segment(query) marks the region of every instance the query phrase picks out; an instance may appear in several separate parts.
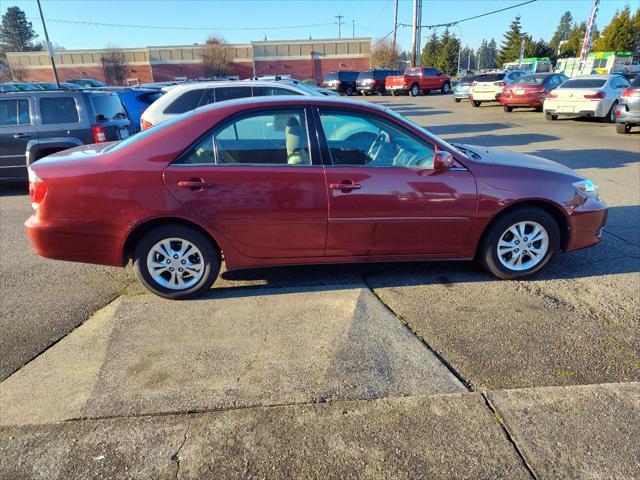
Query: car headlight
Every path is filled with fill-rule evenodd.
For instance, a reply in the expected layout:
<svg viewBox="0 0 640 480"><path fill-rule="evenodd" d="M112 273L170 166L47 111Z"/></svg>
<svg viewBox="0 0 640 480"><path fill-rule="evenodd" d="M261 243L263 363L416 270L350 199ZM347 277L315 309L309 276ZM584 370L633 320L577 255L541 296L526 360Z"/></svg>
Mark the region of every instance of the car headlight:
<svg viewBox="0 0 640 480"><path fill-rule="evenodd" d="M573 186L581 193L587 196L598 200L600 199L598 186L595 183L588 179L584 179L579 181L573 182Z"/></svg>

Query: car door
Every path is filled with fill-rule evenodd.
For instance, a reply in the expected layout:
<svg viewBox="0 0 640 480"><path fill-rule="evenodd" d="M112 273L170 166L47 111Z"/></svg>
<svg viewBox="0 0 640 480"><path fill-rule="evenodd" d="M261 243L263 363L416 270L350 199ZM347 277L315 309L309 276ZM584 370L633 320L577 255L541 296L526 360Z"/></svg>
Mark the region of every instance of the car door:
<svg viewBox="0 0 640 480"><path fill-rule="evenodd" d="M0 178L23 178L27 176L26 167L26 154L27 146L30 141L37 141L38 136L32 100L28 95L7 94L0 101Z"/></svg>
<svg viewBox="0 0 640 480"><path fill-rule="evenodd" d="M317 113L323 144L323 155L331 160L326 167L327 188L329 195L329 211L326 256L404 255L409 254L455 254L463 248L475 216L476 204L476 184L473 176L466 168L454 168L450 170L433 170L435 145L382 114L364 113L345 110L320 108Z"/></svg>
<svg viewBox="0 0 640 480"><path fill-rule="evenodd" d="M316 144L310 145L311 123L306 109L302 107L286 108L273 108L252 110L226 120L197 142L165 170L164 178L167 188L188 209L221 232L243 255L256 258L319 257L324 254L327 223L327 196L324 171Z"/></svg>

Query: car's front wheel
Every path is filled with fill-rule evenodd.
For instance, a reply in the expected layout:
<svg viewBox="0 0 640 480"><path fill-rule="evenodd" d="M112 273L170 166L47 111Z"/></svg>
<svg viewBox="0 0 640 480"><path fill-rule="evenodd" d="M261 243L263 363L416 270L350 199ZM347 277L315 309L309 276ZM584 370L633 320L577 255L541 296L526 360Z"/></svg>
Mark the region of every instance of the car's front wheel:
<svg viewBox="0 0 640 480"><path fill-rule="evenodd" d="M197 296L208 290L216 279L220 269L220 257L211 240L205 235L196 229L180 225L168 225L151 230L142 237L135 248L134 257L134 266L139 280L152 292L163 297L173 299L185 299Z"/></svg>
<svg viewBox="0 0 640 480"><path fill-rule="evenodd" d="M473 108L474 107L480 107L481 103L480 101L474 101L476 100L472 101Z"/></svg>
<svg viewBox="0 0 640 480"><path fill-rule="evenodd" d="M618 103L619 102L615 101L608 112L606 116L602 118L603 121L609 123L615 123L616 117L616 112Z"/></svg>
<svg viewBox="0 0 640 480"><path fill-rule="evenodd" d="M492 274L502 279L519 279L536 274L546 266L560 248L560 229L555 219L547 211L534 207L522 207L506 213L500 217L491 225L484 238L479 250L479 258L484 267Z"/></svg>
<svg viewBox="0 0 640 480"><path fill-rule="evenodd" d="M504 106L503 109L505 112L509 113L513 111L513 107L511 106Z"/></svg>
<svg viewBox="0 0 640 480"><path fill-rule="evenodd" d="M616 125L616 129L617 133L622 134L628 134L631 132L631 128L632 128L630 124L617 123Z"/></svg>
<svg viewBox="0 0 640 480"><path fill-rule="evenodd" d="M444 94L449 94L451 91L451 86L449 82L445 82L442 86L441 89L441 93Z"/></svg>

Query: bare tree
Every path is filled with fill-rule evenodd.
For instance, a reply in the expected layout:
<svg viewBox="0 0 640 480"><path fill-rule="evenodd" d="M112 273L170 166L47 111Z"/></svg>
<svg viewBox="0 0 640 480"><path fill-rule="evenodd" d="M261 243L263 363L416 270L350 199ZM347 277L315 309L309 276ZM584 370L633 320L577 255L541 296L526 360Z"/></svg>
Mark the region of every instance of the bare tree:
<svg viewBox="0 0 640 480"><path fill-rule="evenodd" d="M124 85L127 75L128 65L125 54L122 50L114 46L109 46L106 51L102 56L101 60L106 81L108 84L117 85Z"/></svg>
<svg viewBox="0 0 640 480"><path fill-rule="evenodd" d="M390 68L394 69L398 68L398 64L400 53L397 47L394 51L393 42L389 39L380 39L375 41L372 47L371 62L373 68Z"/></svg>
<svg viewBox="0 0 640 480"><path fill-rule="evenodd" d="M229 75L232 71L232 54L225 39L217 35L211 35L207 40L202 50L202 58L206 77L217 77Z"/></svg>

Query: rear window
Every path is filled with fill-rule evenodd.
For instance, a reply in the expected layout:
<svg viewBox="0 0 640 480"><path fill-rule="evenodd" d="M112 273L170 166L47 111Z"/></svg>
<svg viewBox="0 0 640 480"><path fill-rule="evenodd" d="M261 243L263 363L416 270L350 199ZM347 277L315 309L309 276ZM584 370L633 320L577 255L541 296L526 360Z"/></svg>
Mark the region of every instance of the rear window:
<svg viewBox="0 0 640 480"><path fill-rule="evenodd" d="M79 122L79 117L75 99L72 97L57 97L53 98L40 98L40 105L41 119L43 124L52 124L75 123Z"/></svg>
<svg viewBox="0 0 640 480"><path fill-rule="evenodd" d="M185 92L173 101L169 106L165 108L164 113L169 114L177 114L186 112L197 108L204 91L204 89L196 89Z"/></svg>
<svg viewBox="0 0 640 480"><path fill-rule="evenodd" d="M137 100L148 105L152 104L154 102L160 98L163 94L162 92L147 92L149 93L144 93L138 96L137 95Z"/></svg>
<svg viewBox="0 0 640 480"><path fill-rule="evenodd" d="M636 75L632 82L631 81L631 86L636 87L640 87L640 74Z"/></svg>
<svg viewBox="0 0 640 480"><path fill-rule="evenodd" d="M110 120L120 118L124 118L126 114L123 106L118 95L115 94L111 95L92 95L90 96L96 118L103 116L105 120Z"/></svg>
<svg viewBox="0 0 640 480"><path fill-rule="evenodd" d="M503 73L494 73L490 74L486 74L480 75L474 80L477 82L491 82L500 81L504 79L505 74Z"/></svg>
<svg viewBox="0 0 640 480"><path fill-rule="evenodd" d="M369 80L374 78L374 72L370 71L364 71L359 74L357 79L360 80ZM378 72L377 72L376 73L377 78L379 74Z"/></svg>
<svg viewBox="0 0 640 480"><path fill-rule="evenodd" d="M342 81L356 81L357 78L359 74L358 72L339 72L339 79Z"/></svg>
<svg viewBox="0 0 640 480"><path fill-rule="evenodd" d="M14 99L10 100L6 100L0 101L0 126L13 126L30 124L29 105L27 99Z"/></svg>
<svg viewBox="0 0 640 480"><path fill-rule="evenodd" d="M420 76L420 70L418 69L407 69L404 73L405 76Z"/></svg>
<svg viewBox="0 0 640 480"><path fill-rule="evenodd" d="M547 75L525 75L521 77L514 83L519 84L541 84L545 82L551 76Z"/></svg>
<svg viewBox="0 0 640 480"><path fill-rule="evenodd" d="M474 76L465 76L461 78L460 83L471 83L477 78Z"/></svg>
<svg viewBox="0 0 640 480"><path fill-rule="evenodd" d="M338 75L336 72L332 72L325 75L324 81L331 81L336 80L338 79Z"/></svg>
<svg viewBox="0 0 640 480"><path fill-rule="evenodd" d="M559 88L599 88L605 85L607 79L572 79L574 80L569 80L563 83Z"/></svg>

